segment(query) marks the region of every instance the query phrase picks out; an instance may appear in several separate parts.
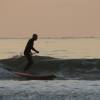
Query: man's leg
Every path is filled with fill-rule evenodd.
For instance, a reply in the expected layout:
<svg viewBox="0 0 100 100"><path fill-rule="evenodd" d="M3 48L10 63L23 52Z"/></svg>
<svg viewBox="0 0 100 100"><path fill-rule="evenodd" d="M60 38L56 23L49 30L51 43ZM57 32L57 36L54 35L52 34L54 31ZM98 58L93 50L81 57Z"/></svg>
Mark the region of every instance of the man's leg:
<svg viewBox="0 0 100 100"><path fill-rule="evenodd" d="M32 56L30 55L26 55L26 57L28 61L28 62L24 70L25 71L27 71L29 68L33 63Z"/></svg>

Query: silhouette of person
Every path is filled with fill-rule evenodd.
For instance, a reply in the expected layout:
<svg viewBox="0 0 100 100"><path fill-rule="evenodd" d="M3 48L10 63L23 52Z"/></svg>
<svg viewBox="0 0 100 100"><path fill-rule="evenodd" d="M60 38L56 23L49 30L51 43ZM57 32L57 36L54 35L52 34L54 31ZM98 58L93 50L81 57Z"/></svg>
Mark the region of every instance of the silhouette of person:
<svg viewBox="0 0 100 100"><path fill-rule="evenodd" d="M31 50L36 51L34 52L39 53L39 51L37 51L34 47L34 40L35 42L38 38L38 35L37 34L33 34L32 38L28 40L30 41L27 42L26 48L25 46L24 54L27 60L28 61L26 67L25 65L24 71L27 71L29 68L33 63L32 54Z"/></svg>

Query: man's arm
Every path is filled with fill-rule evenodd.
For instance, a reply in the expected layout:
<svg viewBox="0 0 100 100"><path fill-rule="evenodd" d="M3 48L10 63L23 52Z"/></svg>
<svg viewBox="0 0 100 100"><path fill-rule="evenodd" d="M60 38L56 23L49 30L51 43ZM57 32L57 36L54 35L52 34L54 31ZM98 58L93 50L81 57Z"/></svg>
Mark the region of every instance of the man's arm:
<svg viewBox="0 0 100 100"><path fill-rule="evenodd" d="M34 47L31 49L37 53L39 53L39 51L37 51Z"/></svg>

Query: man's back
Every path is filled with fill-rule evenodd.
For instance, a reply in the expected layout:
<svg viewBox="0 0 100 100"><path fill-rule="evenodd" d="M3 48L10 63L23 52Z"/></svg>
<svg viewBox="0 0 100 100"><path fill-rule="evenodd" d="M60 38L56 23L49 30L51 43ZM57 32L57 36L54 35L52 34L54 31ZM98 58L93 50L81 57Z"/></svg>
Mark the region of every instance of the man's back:
<svg viewBox="0 0 100 100"><path fill-rule="evenodd" d="M29 40L25 48L24 53L25 54L26 53L30 53L32 48L33 48L34 43L33 39L29 39Z"/></svg>

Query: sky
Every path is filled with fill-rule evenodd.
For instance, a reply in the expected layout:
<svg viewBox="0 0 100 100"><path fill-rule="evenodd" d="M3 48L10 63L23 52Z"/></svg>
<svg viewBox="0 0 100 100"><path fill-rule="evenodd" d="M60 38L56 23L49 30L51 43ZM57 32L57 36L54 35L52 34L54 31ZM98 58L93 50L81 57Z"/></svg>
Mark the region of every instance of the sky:
<svg viewBox="0 0 100 100"><path fill-rule="evenodd" d="M98 36L100 33L100 0L0 0L0 37L27 37L36 32L41 36L75 36Z"/></svg>

